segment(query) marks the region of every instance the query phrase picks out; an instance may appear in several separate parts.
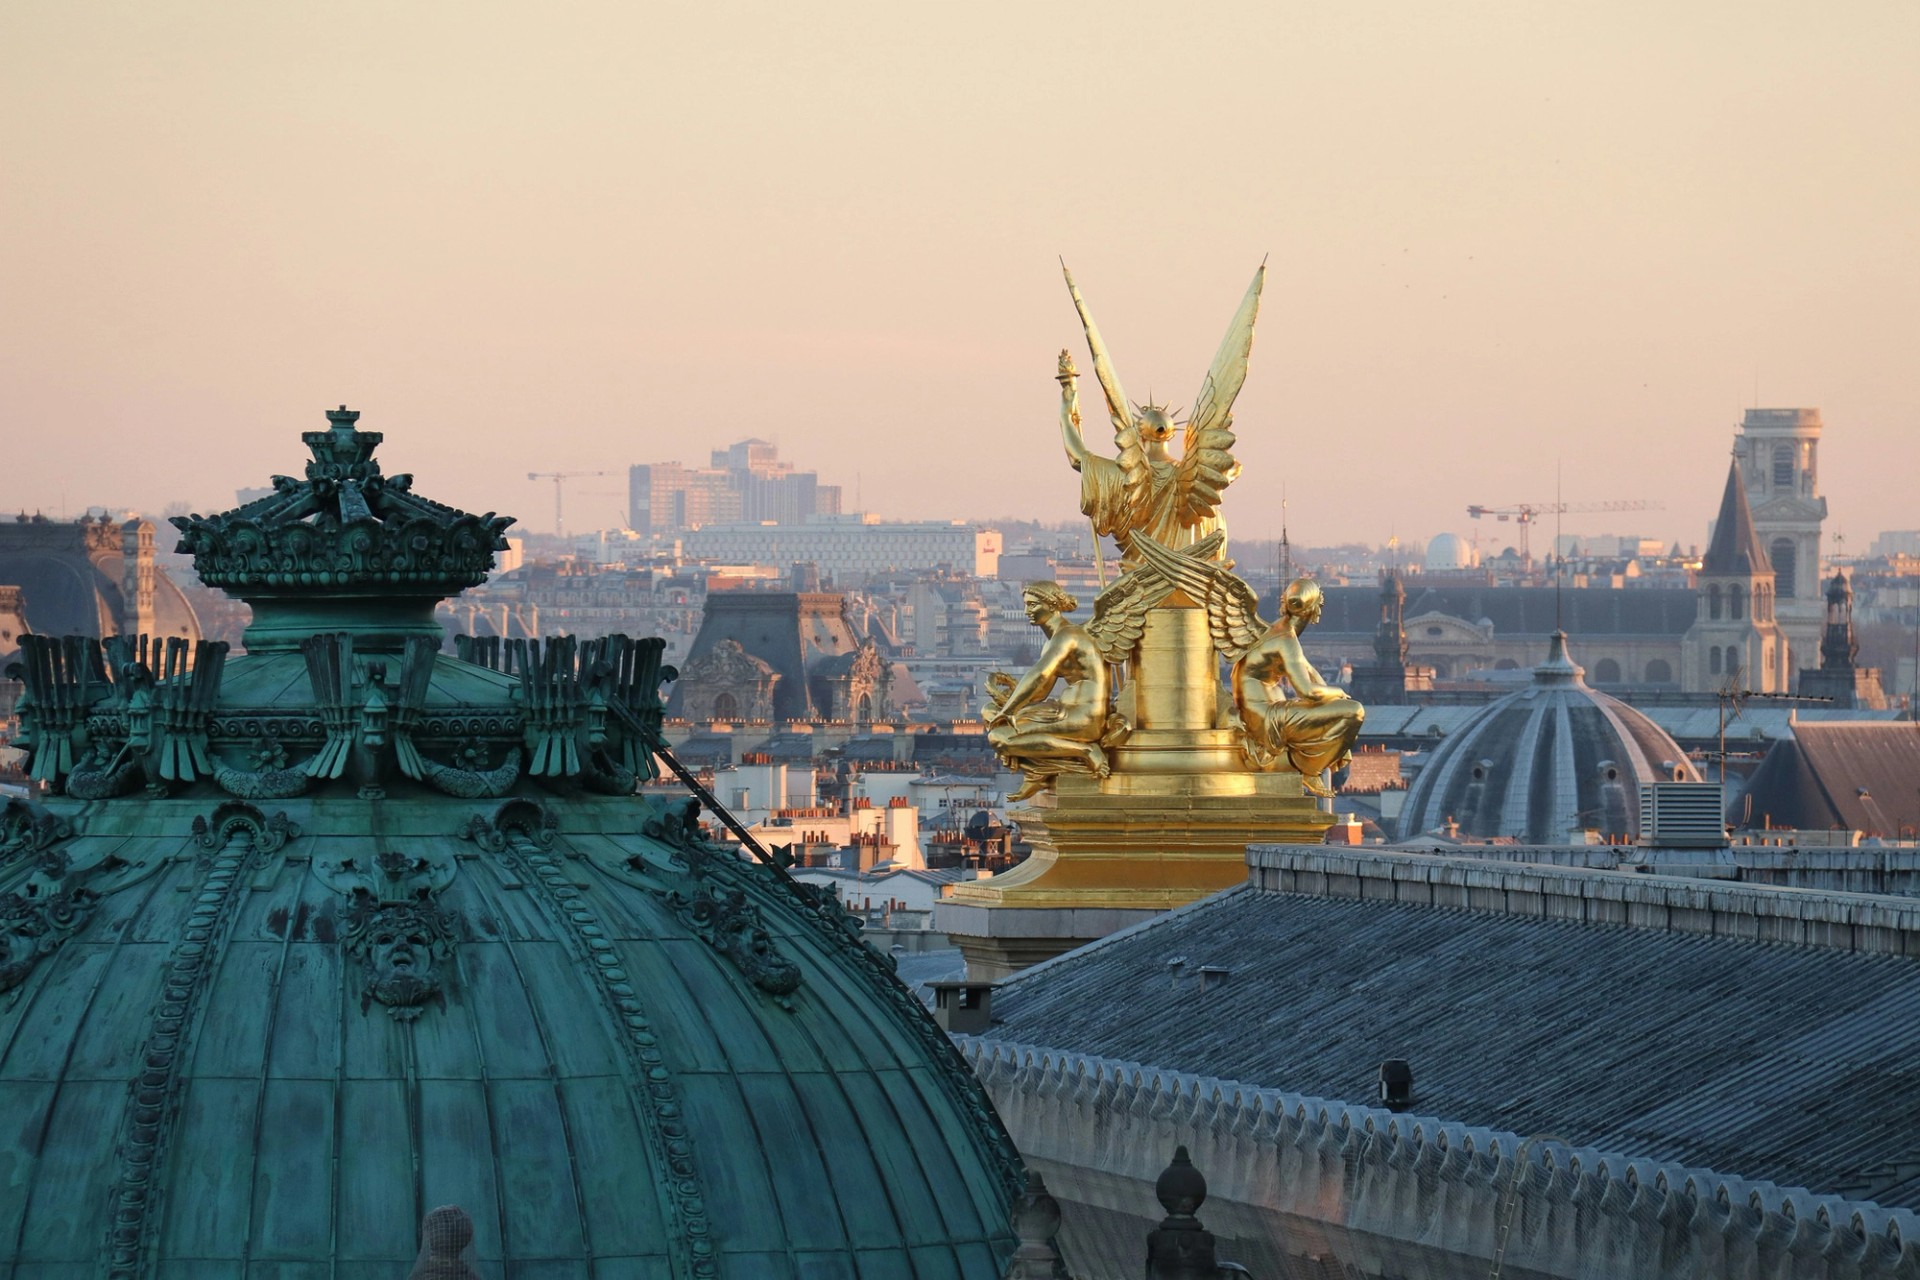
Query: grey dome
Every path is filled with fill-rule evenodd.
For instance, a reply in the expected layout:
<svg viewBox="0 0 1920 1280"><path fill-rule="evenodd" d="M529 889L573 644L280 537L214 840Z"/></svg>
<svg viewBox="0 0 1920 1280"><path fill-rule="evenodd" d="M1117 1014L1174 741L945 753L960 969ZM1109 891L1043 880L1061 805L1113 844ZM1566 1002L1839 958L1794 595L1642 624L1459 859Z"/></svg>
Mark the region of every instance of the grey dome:
<svg viewBox="0 0 1920 1280"><path fill-rule="evenodd" d="M1542 844L1577 842L1588 829L1623 839L1638 836L1640 782L1699 779L1681 748L1647 716L1584 683L1584 671L1568 655L1565 632L1555 632L1548 657L1525 688L1494 701L1435 749L1412 783L1400 821L1400 839L1416 839L1457 822L1461 836L1484 838L1504 836Z"/></svg>

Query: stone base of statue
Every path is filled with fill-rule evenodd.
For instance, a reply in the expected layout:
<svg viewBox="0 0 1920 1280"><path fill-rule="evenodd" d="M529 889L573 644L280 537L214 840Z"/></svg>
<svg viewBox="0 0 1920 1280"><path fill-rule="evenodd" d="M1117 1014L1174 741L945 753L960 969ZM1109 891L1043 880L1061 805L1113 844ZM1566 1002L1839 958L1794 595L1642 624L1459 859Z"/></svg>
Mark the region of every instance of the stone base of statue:
<svg viewBox="0 0 1920 1280"><path fill-rule="evenodd" d="M1251 843L1320 843L1332 819L1325 802L1307 793L1297 772L1253 772L1240 753L1236 730L1218 727L1222 692L1203 610L1163 605L1149 619L1120 701L1136 727L1125 743L1109 751L1113 770L1107 778L1062 773L1052 790L1008 810L1034 853L1006 875L957 885L936 907L935 928L949 935L964 954L970 981L993 981L1107 934L1245 881L1245 848Z"/></svg>
<svg viewBox="0 0 1920 1280"><path fill-rule="evenodd" d="M970 981L995 981L1105 935L1246 881L1246 847L1252 843L1320 843L1332 819L1320 800L1303 792L1299 774L1230 772L1179 775L1127 773L1118 765L1109 779L1062 775L1056 791L1008 811L1033 849L1032 855L1012 871L988 880L961 883L936 906L935 927L953 939L965 958Z"/></svg>

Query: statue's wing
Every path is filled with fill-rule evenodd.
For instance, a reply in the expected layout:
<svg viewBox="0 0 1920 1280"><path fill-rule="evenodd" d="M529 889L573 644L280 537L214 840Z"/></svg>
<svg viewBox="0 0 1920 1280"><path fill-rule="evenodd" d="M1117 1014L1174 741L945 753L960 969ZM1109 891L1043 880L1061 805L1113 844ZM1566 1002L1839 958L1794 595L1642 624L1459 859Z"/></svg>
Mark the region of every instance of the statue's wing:
<svg viewBox="0 0 1920 1280"><path fill-rule="evenodd" d="M1206 603L1211 637L1218 653L1229 662L1237 662L1261 637L1268 628L1258 614L1258 597L1247 583L1229 570L1222 568L1214 576Z"/></svg>
<svg viewBox="0 0 1920 1280"><path fill-rule="evenodd" d="M1116 435L1124 452L1127 437L1132 436L1136 450L1138 443L1130 405L1101 335L1068 269L1062 260L1063 274L1082 323L1092 356L1096 375L1103 389Z"/></svg>
<svg viewBox="0 0 1920 1280"><path fill-rule="evenodd" d="M1262 635L1267 627L1258 615L1258 597L1244 581L1212 556L1217 552L1222 536L1217 532L1181 552L1173 551L1144 533L1135 533L1132 546L1144 564L1203 607L1207 613L1210 637L1217 652L1230 662L1237 661Z"/></svg>
<svg viewBox="0 0 1920 1280"><path fill-rule="evenodd" d="M1238 464L1231 451L1236 439L1231 429L1231 409L1245 381L1265 274L1264 262L1256 272L1208 372L1186 429L1178 476L1183 521L1191 522L1213 515L1223 491L1238 474Z"/></svg>
<svg viewBox="0 0 1920 1280"><path fill-rule="evenodd" d="M1102 656L1108 663L1119 663L1126 660L1140 640L1150 611L1167 590L1166 579L1152 568L1139 567L1127 573L1096 597L1093 618L1086 627Z"/></svg>

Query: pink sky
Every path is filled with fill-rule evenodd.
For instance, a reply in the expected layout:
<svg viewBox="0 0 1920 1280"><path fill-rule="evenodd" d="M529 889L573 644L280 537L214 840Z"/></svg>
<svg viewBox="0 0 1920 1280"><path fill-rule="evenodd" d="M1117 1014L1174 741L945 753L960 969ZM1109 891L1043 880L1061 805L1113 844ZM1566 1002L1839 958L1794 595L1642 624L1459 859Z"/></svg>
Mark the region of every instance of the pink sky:
<svg viewBox="0 0 1920 1280"><path fill-rule="evenodd" d="M1084 347L1054 259L1067 256L1134 392L1187 406L1254 265L1271 254L1265 310L1236 424L1246 469L1224 510L1239 535L1269 537L1285 484L1296 542L1469 532L1465 504L1550 499L1561 460L1567 500L1648 499L1663 512L1568 521L1569 534L1614 529L1703 542L1740 410L1759 403L1821 407L1830 524L1857 552L1878 529L1920 527L1920 216L1920 6L1904 3L1207 4L111 4L21 0L0 9L0 509L232 504L234 489L300 466L298 433L343 400L389 437L383 457L441 499L551 527L551 492L524 473L687 458L754 433L888 517L1074 517L1075 486L1055 439L1054 353ZM624 480L579 481L575 526L611 521Z"/></svg>

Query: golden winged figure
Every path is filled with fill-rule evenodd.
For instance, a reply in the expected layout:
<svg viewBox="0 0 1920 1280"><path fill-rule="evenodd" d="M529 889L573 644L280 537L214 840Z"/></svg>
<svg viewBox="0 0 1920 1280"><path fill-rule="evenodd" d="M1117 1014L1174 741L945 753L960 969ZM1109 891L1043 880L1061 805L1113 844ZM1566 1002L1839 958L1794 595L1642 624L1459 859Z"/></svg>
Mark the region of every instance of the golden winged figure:
<svg viewBox="0 0 1920 1280"><path fill-rule="evenodd" d="M1217 513L1222 493L1240 472L1232 451L1231 409L1246 377L1266 265L1257 270L1209 370L1191 416L1185 421L1182 455L1176 460L1169 451L1177 412L1152 403L1136 405L1127 398L1107 348L1085 302L1063 262L1063 273L1083 326L1115 432L1117 457L1107 458L1090 451L1083 438L1077 388L1078 373L1067 350L1060 353L1057 376L1062 388L1061 421L1063 440L1071 463L1081 474L1081 507L1098 534L1114 537L1128 569L1137 561L1132 545L1135 534L1145 532L1170 549L1180 550L1224 527Z"/></svg>
<svg viewBox="0 0 1920 1280"><path fill-rule="evenodd" d="M1144 532L1136 537L1135 547L1144 568L1178 588L1205 609L1214 649L1233 665L1230 680L1245 758L1255 769L1273 769L1283 764L1301 774L1305 789L1322 796L1332 794L1321 780L1322 772L1345 767L1364 719L1364 706L1324 680L1305 655L1300 633L1319 619L1324 602L1321 587L1310 579L1297 579L1284 589L1281 614L1270 627L1259 617L1256 593L1224 563L1176 552Z"/></svg>

